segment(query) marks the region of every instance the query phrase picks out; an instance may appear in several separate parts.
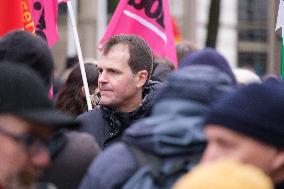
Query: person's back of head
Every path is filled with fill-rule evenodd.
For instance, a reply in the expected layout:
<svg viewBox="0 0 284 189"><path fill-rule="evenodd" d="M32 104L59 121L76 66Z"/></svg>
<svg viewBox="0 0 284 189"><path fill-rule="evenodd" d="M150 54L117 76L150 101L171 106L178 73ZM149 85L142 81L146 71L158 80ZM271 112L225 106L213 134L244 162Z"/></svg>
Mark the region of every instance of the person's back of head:
<svg viewBox="0 0 284 189"><path fill-rule="evenodd" d="M7 34L2 38L0 40L0 63L4 61L10 61L11 63L22 64L27 66L34 70L43 80L47 88L51 87L53 68L54 70L54 64L51 52L48 47L46 43L40 38L35 36L28 32L19 30L20 31L14 31Z"/></svg>
<svg viewBox="0 0 284 189"><path fill-rule="evenodd" d="M175 68L173 63L170 61L164 58L159 57L155 57L154 60L153 66L153 70L152 74L150 78L150 80L161 82L162 82L166 81L170 74Z"/></svg>
<svg viewBox="0 0 284 189"><path fill-rule="evenodd" d="M83 177L87 171L89 165L96 157L101 151L93 136L92 136L87 133L82 133L74 131L67 131L69 132L64 132L62 137L63 137L67 140L61 150L54 155L53 160L53 164L46 170L44 172L40 179L40 182L47 183L53 183L56 187L60 188L77 189L80 182Z"/></svg>
<svg viewBox="0 0 284 189"><path fill-rule="evenodd" d="M150 47L145 40L135 35L115 35L110 38L103 47L102 51L103 55L107 55L111 48L116 45L120 44L127 45L129 49L129 53L130 55L128 62L128 64L134 74L142 70L146 70L148 74L147 81L149 81L153 68L153 55L152 51Z"/></svg>
<svg viewBox="0 0 284 189"><path fill-rule="evenodd" d="M87 106L86 99L83 88L83 84L80 67L81 66L77 65L70 74L66 81L65 82L62 88L59 92L58 97L56 103L56 108L69 113L77 116L78 115L87 111ZM89 91L91 95L94 94L98 86L98 77L99 75L95 64L91 63L86 63L85 66L86 75L89 87Z"/></svg>
<svg viewBox="0 0 284 189"><path fill-rule="evenodd" d="M180 68L184 67L197 65L202 66L209 66L214 67L225 73L232 79L236 86L236 83L237 85L236 79L232 70L228 62L219 52L212 48L205 48L205 49L197 51L188 55L184 58L182 60L180 64Z"/></svg>
<svg viewBox="0 0 284 189"><path fill-rule="evenodd" d="M179 43L176 46L176 50L178 63L180 63L183 58L192 53L198 50L197 46L193 43L189 41L183 41Z"/></svg>
<svg viewBox="0 0 284 189"><path fill-rule="evenodd" d="M273 189L272 182L269 177L264 174L261 170L253 166L240 163L236 161L228 160L221 160L215 163L207 164L203 164L199 165L187 174L180 179L175 184L171 189Z"/></svg>

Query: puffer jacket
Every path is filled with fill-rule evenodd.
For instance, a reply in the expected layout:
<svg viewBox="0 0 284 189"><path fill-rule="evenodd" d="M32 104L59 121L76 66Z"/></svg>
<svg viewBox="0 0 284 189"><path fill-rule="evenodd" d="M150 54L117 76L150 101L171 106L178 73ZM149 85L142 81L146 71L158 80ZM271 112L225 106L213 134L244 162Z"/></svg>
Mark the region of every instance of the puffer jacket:
<svg viewBox="0 0 284 189"><path fill-rule="evenodd" d="M162 85L158 82L150 80L146 86L143 91L143 99L140 106L132 112L117 112L107 107L101 106L94 110L85 113L78 116L77 120L81 121L81 127L77 130L81 132L86 132L92 134L95 138L101 148L105 148L115 142L120 140L122 135L123 131L136 121L144 117L148 114L151 106L151 101L153 97L155 91L157 91Z"/></svg>

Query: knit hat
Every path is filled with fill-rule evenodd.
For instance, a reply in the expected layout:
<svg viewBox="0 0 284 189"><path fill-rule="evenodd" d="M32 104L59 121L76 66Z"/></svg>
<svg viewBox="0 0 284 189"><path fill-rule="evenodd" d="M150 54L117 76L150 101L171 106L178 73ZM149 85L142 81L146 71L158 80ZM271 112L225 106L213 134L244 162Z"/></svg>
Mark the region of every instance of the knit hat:
<svg viewBox="0 0 284 189"><path fill-rule="evenodd" d="M48 100L46 89L43 84L42 81L33 70L27 68L21 65L17 65L12 63L2 63L0 66L0 113L8 113L19 116L27 120L32 121L38 123L44 124L51 127L60 127L77 126L78 122L73 121L73 118L61 112L57 111L53 109L51 101Z"/></svg>
<svg viewBox="0 0 284 189"><path fill-rule="evenodd" d="M206 119L205 124L216 124L226 128L228 128L241 133L265 143L277 147L284 148L284 85L283 81L269 80L261 84L254 83L243 87L235 91L224 96L221 100L214 104L212 109Z"/></svg>
<svg viewBox="0 0 284 189"><path fill-rule="evenodd" d="M186 175L177 181L177 182L172 189L273 189L273 184L269 177L264 174L261 170L255 167L250 165L242 164L238 162L230 160L222 160L209 164L202 164L198 166Z"/></svg>
<svg viewBox="0 0 284 189"><path fill-rule="evenodd" d="M181 60L180 67L180 68L183 67L195 65L203 65L212 66L227 74L232 80L234 84L237 84L236 79L229 64L225 58L213 48L205 48L205 49L191 53Z"/></svg>
<svg viewBox="0 0 284 189"><path fill-rule="evenodd" d="M50 87L52 79L52 73L54 68L54 64L52 56L50 51L46 43L40 38L33 35L29 32L20 30L14 31L9 33L0 39L0 63L5 61L7 62L25 65L31 68L44 80L45 86Z"/></svg>
<svg viewBox="0 0 284 189"><path fill-rule="evenodd" d="M233 89L235 86L231 79L228 75L216 68L211 66L194 65L194 66L185 67L180 69L176 71L171 74L168 80L164 85L161 90L157 91L153 100L154 104L163 99L181 99L194 100L206 104L210 104L224 93L225 93Z"/></svg>

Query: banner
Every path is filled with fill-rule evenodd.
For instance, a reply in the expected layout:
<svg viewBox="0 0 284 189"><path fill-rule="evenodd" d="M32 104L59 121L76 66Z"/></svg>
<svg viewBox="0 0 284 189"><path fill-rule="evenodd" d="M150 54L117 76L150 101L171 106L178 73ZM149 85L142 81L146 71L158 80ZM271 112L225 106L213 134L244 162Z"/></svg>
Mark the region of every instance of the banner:
<svg viewBox="0 0 284 189"><path fill-rule="evenodd" d="M145 39L149 44L153 51L155 55L168 59L173 62L177 68L177 64L176 53L174 42L173 29L167 0L139 0L141 1L133 0L120 0L118 5L113 16L103 37L100 43L100 48L111 36L121 34L135 34Z"/></svg>
<svg viewBox="0 0 284 189"><path fill-rule="evenodd" d="M25 31L28 31L32 33L35 33L35 27L32 14L31 1L29 0L22 0L22 8L23 16L22 14L23 22L23 26Z"/></svg>
<svg viewBox="0 0 284 189"><path fill-rule="evenodd" d="M19 29L23 29L23 22L22 17L23 19L23 14L21 4L22 0L0 0L0 36L2 36L6 33L13 30Z"/></svg>
<svg viewBox="0 0 284 189"><path fill-rule="evenodd" d="M35 26L35 31L36 35L41 37L48 42L48 44L50 47L54 45L57 41L59 38L57 28L57 20L58 4L58 0L31 0L33 9L32 10Z"/></svg>

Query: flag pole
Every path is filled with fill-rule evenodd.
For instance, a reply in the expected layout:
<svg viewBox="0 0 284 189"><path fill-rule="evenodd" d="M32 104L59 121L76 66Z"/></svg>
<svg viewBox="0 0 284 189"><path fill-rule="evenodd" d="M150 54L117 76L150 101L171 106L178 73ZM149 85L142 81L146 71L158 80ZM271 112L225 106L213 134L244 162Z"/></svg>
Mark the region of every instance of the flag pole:
<svg viewBox="0 0 284 189"><path fill-rule="evenodd" d="M282 43L281 48L281 52L282 50L281 55L281 71L282 79L284 79L284 31L283 31L282 32L282 41L281 45ZM283 29L282 27L282 31Z"/></svg>
<svg viewBox="0 0 284 189"><path fill-rule="evenodd" d="M88 111L92 110L92 106L90 98L89 89L87 81L85 69L84 64L81 47L80 45L77 28L76 25L74 13L71 1L67 1L67 5L70 18L72 29L74 37L76 47L78 56L81 73L84 87L84 90L86 98L87 103Z"/></svg>

